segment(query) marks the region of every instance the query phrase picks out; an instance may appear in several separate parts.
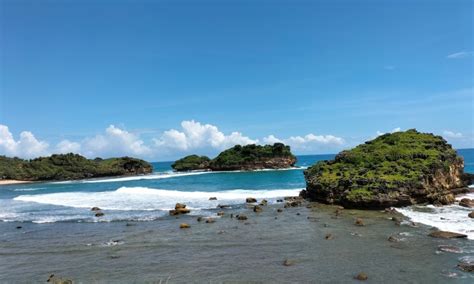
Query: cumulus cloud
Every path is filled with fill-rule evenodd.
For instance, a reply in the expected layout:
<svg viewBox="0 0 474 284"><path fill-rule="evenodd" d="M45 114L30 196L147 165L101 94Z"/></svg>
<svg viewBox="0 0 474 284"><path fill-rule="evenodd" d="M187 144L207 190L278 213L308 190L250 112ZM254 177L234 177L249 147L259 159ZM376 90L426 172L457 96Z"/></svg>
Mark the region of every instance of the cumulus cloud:
<svg viewBox="0 0 474 284"><path fill-rule="evenodd" d="M105 133L97 135L91 138L86 138L82 143L82 148L83 154L89 157L102 156L129 155L142 157L151 154L151 148L145 145L144 141L142 140L136 135L113 125L110 125L105 131Z"/></svg>
<svg viewBox="0 0 474 284"><path fill-rule="evenodd" d="M9 129L6 125L0 125L0 154L11 156L15 156L23 158L32 158L49 154L48 150L49 144L44 141L39 141L31 132L27 131L21 132L18 140L15 140L12 134Z"/></svg>
<svg viewBox="0 0 474 284"><path fill-rule="evenodd" d="M72 142L68 140L64 140L60 142L59 142L56 147L56 153L64 154L67 153L81 153L81 144L76 142Z"/></svg>
<svg viewBox="0 0 474 284"><path fill-rule="evenodd" d="M300 152L318 152L325 149L332 150L337 149L345 143L344 139L342 138L331 135L316 135L311 133L304 136L292 136L288 138L281 139L274 136L275 135L270 135L262 139L265 144L271 144L279 142L289 145L294 150Z"/></svg>
<svg viewBox="0 0 474 284"><path fill-rule="evenodd" d="M474 52L464 51L460 51L462 52L458 52L450 54L446 57L449 59L458 59L467 58L472 56Z"/></svg>
<svg viewBox="0 0 474 284"><path fill-rule="evenodd" d="M345 143L344 139L331 135L322 135L308 134L304 136L293 136L286 138L278 138L274 135L270 135L260 140L251 138L236 131L228 133L222 132L217 126L210 124L204 124L193 120L182 121L180 129L170 129L165 131L159 136L146 142L139 135L113 125L106 128L104 132L94 136L84 138L78 141L63 140L51 147L47 142L38 140L31 132L25 131L21 133L19 139L16 141L6 125L0 125L0 155L15 156L23 158L31 158L49 155L53 153L75 153L83 155L89 158L121 156L127 155L151 160L172 159L191 153L213 155L225 149L235 145L284 143L291 146L296 153L312 153L333 152L339 150Z"/></svg>
<svg viewBox="0 0 474 284"><path fill-rule="evenodd" d="M210 124L202 124L193 120L189 121L183 121L181 124L181 130L172 129L165 131L161 137L155 140L154 138L155 146L160 149L175 149L183 151L186 151L198 149L209 148L221 150L238 144L243 145L258 143L258 140L253 140L239 132L233 132L228 135L226 135L215 126Z"/></svg>
<svg viewBox="0 0 474 284"><path fill-rule="evenodd" d="M446 129L443 133L443 137L444 136L447 138L463 138L463 134L459 132L455 132L447 130Z"/></svg>

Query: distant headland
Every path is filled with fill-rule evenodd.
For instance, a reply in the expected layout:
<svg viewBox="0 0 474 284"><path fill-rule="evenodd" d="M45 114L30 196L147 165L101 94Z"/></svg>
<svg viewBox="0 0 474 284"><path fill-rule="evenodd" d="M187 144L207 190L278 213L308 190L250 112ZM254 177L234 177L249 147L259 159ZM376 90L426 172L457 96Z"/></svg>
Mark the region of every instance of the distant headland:
<svg viewBox="0 0 474 284"><path fill-rule="evenodd" d="M152 165L144 160L129 157L125 157L104 159L98 158L92 159L88 159L80 155L70 153L68 154L57 154L47 157L41 157L30 160L0 156L0 181L9 181L7 183L11 183L41 181L50 181L73 180L91 178L148 174L152 172Z"/></svg>

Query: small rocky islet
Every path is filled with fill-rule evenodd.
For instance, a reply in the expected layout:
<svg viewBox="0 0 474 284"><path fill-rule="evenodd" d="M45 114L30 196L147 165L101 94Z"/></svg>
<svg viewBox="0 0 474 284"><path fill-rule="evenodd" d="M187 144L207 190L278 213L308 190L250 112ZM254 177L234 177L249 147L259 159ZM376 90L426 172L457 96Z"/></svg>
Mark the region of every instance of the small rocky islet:
<svg viewBox="0 0 474 284"><path fill-rule="evenodd" d="M441 136L437 136L430 133L421 133L412 128L411 130L382 135L350 150L340 152L334 160L320 161L305 171L306 188L300 195L310 200L330 204L338 204L348 208L369 209L379 209L406 206L417 204L424 204L445 205L454 203L456 194L469 192L468 186L473 176L464 173L464 161L448 143ZM464 200L465 207L469 207L472 201Z"/></svg>
<svg viewBox="0 0 474 284"><path fill-rule="evenodd" d="M220 153L218 156L212 159L206 156L190 155L178 160L174 162L171 166L175 171L193 171L198 170L221 171L251 170L270 169L281 169L293 167L296 162L296 158L291 152L290 147L281 143L276 143L272 145L258 145L252 144L243 146L237 145Z"/></svg>

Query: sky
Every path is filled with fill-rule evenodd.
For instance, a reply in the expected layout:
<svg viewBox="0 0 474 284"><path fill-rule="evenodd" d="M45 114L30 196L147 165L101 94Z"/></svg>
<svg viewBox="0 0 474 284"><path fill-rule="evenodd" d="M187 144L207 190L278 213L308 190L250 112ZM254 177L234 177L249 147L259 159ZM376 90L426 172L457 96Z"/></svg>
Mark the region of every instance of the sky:
<svg viewBox="0 0 474 284"><path fill-rule="evenodd" d="M474 9L472 1L367 0L363 1L131 1L88 0L50 1L0 0L0 154L29 158L56 153L75 152L89 157L131 155L153 161L174 159L192 153L211 155L236 144L285 142L290 145L296 154L337 153L384 133L414 128L444 136L455 148L474 148Z"/></svg>

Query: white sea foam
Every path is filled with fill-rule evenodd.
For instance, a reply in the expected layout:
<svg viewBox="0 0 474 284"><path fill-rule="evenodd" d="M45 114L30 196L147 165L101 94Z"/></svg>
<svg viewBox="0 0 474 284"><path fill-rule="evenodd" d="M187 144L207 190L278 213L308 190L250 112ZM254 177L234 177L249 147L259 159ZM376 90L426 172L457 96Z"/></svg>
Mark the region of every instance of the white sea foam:
<svg viewBox="0 0 474 284"><path fill-rule="evenodd" d="M176 173L172 172L162 173L158 173L147 175L129 176L125 177L121 177L101 179L79 180L53 182L51 183L57 184L80 183L99 183L116 182L131 181L140 180L144 180L163 179L180 177L184 176L199 175L212 173L208 171L195 171L197 172Z"/></svg>
<svg viewBox="0 0 474 284"><path fill-rule="evenodd" d="M469 239L474 239L474 219L467 216L473 210L457 205L453 205L437 207L429 205L427 206L414 206L402 208L398 208L397 211L410 218L412 221L435 227L441 230L449 231L466 234ZM474 193L470 193L456 198L456 199L469 198L474 199Z"/></svg>
<svg viewBox="0 0 474 284"><path fill-rule="evenodd" d="M43 189L46 189L44 188L17 188L12 190L18 192L31 191L35 191Z"/></svg>
<svg viewBox="0 0 474 284"><path fill-rule="evenodd" d="M21 195L14 198L15 201L32 202L36 203L79 208L89 208L97 206L105 210L171 210L177 202L183 202L187 204L190 209L204 209L215 208L219 204L239 204L244 202L246 197L251 196L258 199L266 198L270 201L279 197L294 195L298 195L301 188L295 189L250 190L248 189L239 189L214 192L210 192L194 191L190 192L173 190L155 189L144 187L122 187L114 191L98 192L71 192L30 195ZM218 200L209 200L209 197L216 197Z"/></svg>

